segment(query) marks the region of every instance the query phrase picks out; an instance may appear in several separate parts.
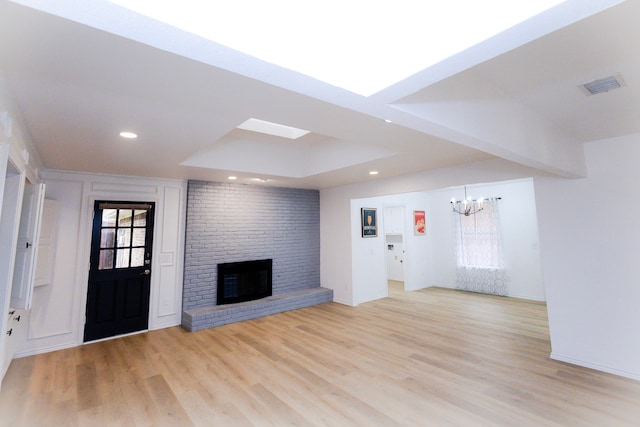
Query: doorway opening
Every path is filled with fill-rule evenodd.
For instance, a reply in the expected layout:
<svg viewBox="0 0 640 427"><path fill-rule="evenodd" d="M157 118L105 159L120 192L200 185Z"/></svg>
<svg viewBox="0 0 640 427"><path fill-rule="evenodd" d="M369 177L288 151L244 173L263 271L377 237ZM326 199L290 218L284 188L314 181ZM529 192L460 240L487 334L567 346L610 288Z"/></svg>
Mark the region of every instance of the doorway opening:
<svg viewBox="0 0 640 427"><path fill-rule="evenodd" d="M391 206L384 209L385 214L384 218L385 222L384 232L385 240L387 276L388 294L392 296L394 292L403 292L405 288L405 258L404 235L405 222L404 215L405 210L403 206Z"/></svg>

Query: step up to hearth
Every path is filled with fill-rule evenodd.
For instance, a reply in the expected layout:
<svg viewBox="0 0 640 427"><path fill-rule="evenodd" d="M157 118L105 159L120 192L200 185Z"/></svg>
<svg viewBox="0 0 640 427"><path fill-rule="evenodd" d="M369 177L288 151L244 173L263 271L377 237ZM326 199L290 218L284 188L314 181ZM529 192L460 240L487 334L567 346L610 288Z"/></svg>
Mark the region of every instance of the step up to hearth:
<svg viewBox="0 0 640 427"><path fill-rule="evenodd" d="M271 296L257 300L233 304L195 308L184 311L182 315L182 326L190 332L261 317L333 301L333 290L320 287L315 287Z"/></svg>

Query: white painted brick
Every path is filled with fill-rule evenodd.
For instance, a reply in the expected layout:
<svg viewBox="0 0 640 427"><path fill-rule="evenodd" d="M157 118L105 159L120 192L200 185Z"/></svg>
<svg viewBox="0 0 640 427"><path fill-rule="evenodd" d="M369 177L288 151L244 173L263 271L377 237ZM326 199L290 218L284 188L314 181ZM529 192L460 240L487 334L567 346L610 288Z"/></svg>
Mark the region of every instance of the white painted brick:
<svg viewBox="0 0 640 427"><path fill-rule="evenodd" d="M190 181L188 194L187 225L186 235L183 309L187 310L199 307L215 305L217 273L216 265L220 263L269 258L273 258L273 295L320 286L319 195L318 191L195 181ZM201 299L194 300L192 294L197 294Z"/></svg>

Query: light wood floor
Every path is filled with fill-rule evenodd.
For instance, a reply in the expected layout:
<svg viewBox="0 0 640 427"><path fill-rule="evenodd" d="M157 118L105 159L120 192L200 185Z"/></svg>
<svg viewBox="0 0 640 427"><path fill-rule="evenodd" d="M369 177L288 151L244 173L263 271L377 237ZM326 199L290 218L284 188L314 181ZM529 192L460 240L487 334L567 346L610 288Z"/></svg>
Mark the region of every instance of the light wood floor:
<svg viewBox="0 0 640 427"><path fill-rule="evenodd" d="M640 426L640 382L634 381L550 360L550 349L545 305L506 298L477 295L436 288L406 293L393 286L389 298L353 307L331 303L194 333L176 327L12 361L0 394L0 424L10 426L192 426L485 426Z"/></svg>

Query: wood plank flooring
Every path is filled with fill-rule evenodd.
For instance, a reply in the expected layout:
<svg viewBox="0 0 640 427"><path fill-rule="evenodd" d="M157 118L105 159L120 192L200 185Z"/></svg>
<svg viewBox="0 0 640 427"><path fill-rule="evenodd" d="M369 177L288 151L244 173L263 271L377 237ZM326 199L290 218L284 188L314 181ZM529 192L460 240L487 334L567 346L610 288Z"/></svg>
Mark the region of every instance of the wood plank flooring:
<svg viewBox="0 0 640 427"><path fill-rule="evenodd" d="M331 303L193 333L174 327L12 361L0 394L0 426L461 426L640 426L640 382L549 360L550 349L545 304L434 288L408 293L393 288L389 298L353 307Z"/></svg>

